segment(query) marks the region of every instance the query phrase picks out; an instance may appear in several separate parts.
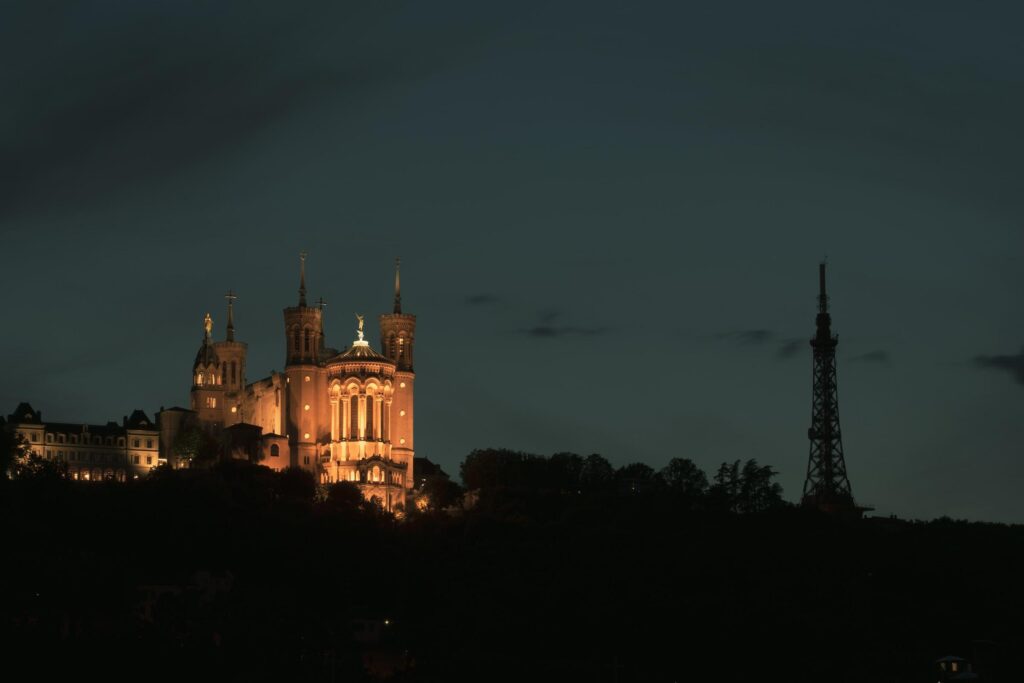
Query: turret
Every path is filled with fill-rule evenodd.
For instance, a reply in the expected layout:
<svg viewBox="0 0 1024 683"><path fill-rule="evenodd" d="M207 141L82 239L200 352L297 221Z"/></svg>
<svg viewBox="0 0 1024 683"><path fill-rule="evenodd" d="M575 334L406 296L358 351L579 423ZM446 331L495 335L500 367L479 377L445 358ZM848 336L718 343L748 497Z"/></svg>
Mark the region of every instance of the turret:
<svg viewBox="0 0 1024 683"><path fill-rule="evenodd" d="M225 394L224 398L225 402L223 413L225 424L229 425L244 421L244 417L241 413L242 402L241 394L245 387L245 370L247 350L247 344L235 340L235 331L233 313L233 304L237 297L230 289L225 296L227 303L227 318L226 337L224 341L215 342L214 346L220 361L220 375Z"/></svg>
<svg viewBox="0 0 1024 683"><path fill-rule="evenodd" d="M220 358L211 339L213 321L208 312L204 319L204 336L202 344L196 355L192 372L191 407L198 415L200 422L210 425L219 425L223 423L224 389L222 379Z"/></svg>
<svg viewBox="0 0 1024 683"><path fill-rule="evenodd" d="M414 455L414 355L416 316L402 311L400 280L400 260L396 258L395 269L393 312L379 316L381 343L384 356L396 365L395 384L391 412L393 421L390 432L393 457L408 463L406 484L410 489L413 484L412 467Z"/></svg>
<svg viewBox="0 0 1024 683"><path fill-rule="evenodd" d="M322 306L307 306L306 293L305 267L306 253L301 253L300 258L300 282L298 306L284 308L284 316L287 351L285 369L287 384L286 430L291 452L291 464L316 472L318 467L319 444L329 440L326 394L326 374L321 364L320 354L323 345Z"/></svg>

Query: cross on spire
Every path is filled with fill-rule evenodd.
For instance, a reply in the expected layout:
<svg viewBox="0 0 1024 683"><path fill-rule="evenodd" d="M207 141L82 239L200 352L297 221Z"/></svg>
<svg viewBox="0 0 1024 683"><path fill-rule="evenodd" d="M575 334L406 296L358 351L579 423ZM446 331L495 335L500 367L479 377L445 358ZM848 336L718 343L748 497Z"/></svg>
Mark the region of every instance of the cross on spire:
<svg viewBox="0 0 1024 683"><path fill-rule="evenodd" d="M227 333L226 337L227 341L234 341L233 305L233 304L237 297L230 288L225 297L228 303L227 306Z"/></svg>
<svg viewBox="0 0 1024 683"><path fill-rule="evenodd" d="M318 299L317 304L318 306L321 310L327 306L327 302L324 300L322 296Z"/></svg>
<svg viewBox="0 0 1024 683"><path fill-rule="evenodd" d="M400 280L400 258L396 256L395 263L395 284L394 307L394 313L401 313L401 303Z"/></svg>

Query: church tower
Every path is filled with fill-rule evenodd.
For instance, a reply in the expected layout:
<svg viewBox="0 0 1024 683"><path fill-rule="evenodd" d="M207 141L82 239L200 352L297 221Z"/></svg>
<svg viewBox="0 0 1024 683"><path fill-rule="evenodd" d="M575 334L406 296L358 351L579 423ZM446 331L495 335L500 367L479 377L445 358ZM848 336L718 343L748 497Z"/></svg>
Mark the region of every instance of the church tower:
<svg viewBox="0 0 1024 683"><path fill-rule="evenodd" d="M242 409L242 395L245 385L245 367L247 351L247 344L235 340L235 332L233 316L233 304L237 297L230 289L225 296L227 303L227 320L226 339L213 344L220 362L220 379L224 392L224 404L222 412L225 426L229 426L243 421Z"/></svg>
<svg viewBox="0 0 1024 683"><path fill-rule="evenodd" d="M327 393L326 375L320 361L320 355L323 345L322 306L308 306L306 298L305 269L306 253L301 253L300 258L300 284L298 305L284 309L284 316L287 352L286 356L285 371L287 385L286 430L290 451L290 464L316 473L318 464L318 443L328 437L328 433L322 433L327 422L326 397Z"/></svg>
<svg viewBox="0 0 1024 683"><path fill-rule="evenodd" d="M414 443L414 351L416 316L402 312L400 282L400 260L396 258L393 313L379 315L381 342L384 356L396 365L395 383L391 411L393 423L390 432L392 451L395 458L407 462L406 488L414 487L413 473Z"/></svg>
<svg viewBox="0 0 1024 683"><path fill-rule="evenodd" d="M193 365L191 397L191 409L196 412L200 423L208 427L219 427L223 425L224 387L221 380L221 362L211 337L213 324L211 316L207 313L204 319L204 338Z"/></svg>

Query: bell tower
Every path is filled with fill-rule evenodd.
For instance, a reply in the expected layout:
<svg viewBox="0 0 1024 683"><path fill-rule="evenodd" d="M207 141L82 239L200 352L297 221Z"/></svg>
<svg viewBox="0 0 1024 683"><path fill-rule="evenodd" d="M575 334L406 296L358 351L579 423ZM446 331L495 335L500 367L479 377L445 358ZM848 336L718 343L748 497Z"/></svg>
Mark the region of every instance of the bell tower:
<svg viewBox="0 0 1024 683"><path fill-rule="evenodd" d="M209 427L223 427L224 387L222 381L220 357L211 338L213 322L208 312L204 319L204 336L202 344L196 355L193 368L191 395L191 409L196 412L199 422Z"/></svg>
<svg viewBox="0 0 1024 683"><path fill-rule="evenodd" d="M286 397L286 433L290 449L290 464L317 473L319 444L330 435L323 432L327 420L327 401L326 374L321 363L320 353L323 346L322 305L308 307L306 296L305 270L306 252L300 253L300 282L298 306L284 308L284 318L287 350L285 368L287 386Z"/></svg>
<svg viewBox="0 0 1024 683"><path fill-rule="evenodd" d="M395 458L407 462L406 486L411 489L414 484L412 468L414 455L414 353L416 316L402 312L400 281L400 259L395 260L394 301L392 313L379 315L379 321L383 355L396 365L394 393L391 411L392 423L390 432L392 452Z"/></svg>
<svg viewBox="0 0 1024 683"><path fill-rule="evenodd" d="M214 343L220 364L220 375L224 393L224 405L223 412L225 426L229 426L243 421L242 408L242 392L245 386L245 369L247 350L247 344L235 340L235 331L233 315L233 304L237 297L230 289L225 296L227 303L227 324L225 340Z"/></svg>

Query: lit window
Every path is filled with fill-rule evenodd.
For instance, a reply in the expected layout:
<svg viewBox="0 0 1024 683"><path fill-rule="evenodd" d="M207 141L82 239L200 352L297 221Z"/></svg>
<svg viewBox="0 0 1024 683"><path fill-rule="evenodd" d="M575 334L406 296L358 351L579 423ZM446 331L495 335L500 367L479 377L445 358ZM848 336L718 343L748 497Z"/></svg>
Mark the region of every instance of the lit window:
<svg viewBox="0 0 1024 683"><path fill-rule="evenodd" d="M216 408L216 397L207 397L206 400L206 407L209 408Z"/></svg>
<svg viewBox="0 0 1024 683"><path fill-rule="evenodd" d="M401 410L399 414L401 415L399 416L405 416L406 412L407 411Z"/></svg>
<svg viewBox="0 0 1024 683"><path fill-rule="evenodd" d="M400 438L400 442L401 444L405 444L405 440L404 438Z"/></svg>
<svg viewBox="0 0 1024 683"><path fill-rule="evenodd" d="M237 413L237 406L232 406L231 409L231 413Z"/></svg>
<svg viewBox="0 0 1024 683"><path fill-rule="evenodd" d="M310 382L311 380L310 376L306 375L304 378L305 383L306 382Z"/></svg>
<svg viewBox="0 0 1024 683"><path fill-rule="evenodd" d="M310 434L309 433L305 433L303 438L308 440L310 438ZM308 461L308 458L307 459Z"/></svg>
<svg viewBox="0 0 1024 683"><path fill-rule="evenodd" d="M406 387L406 383L405 382L401 382L400 384L400 388L404 388Z"/></svg>
<svg viewBox="0 0 1024 683"><path fill-rule="evenodd" d="M311 410L310 409L310 405L309 404L305 404L304 406L304 410L307 411Z"/></svg>

